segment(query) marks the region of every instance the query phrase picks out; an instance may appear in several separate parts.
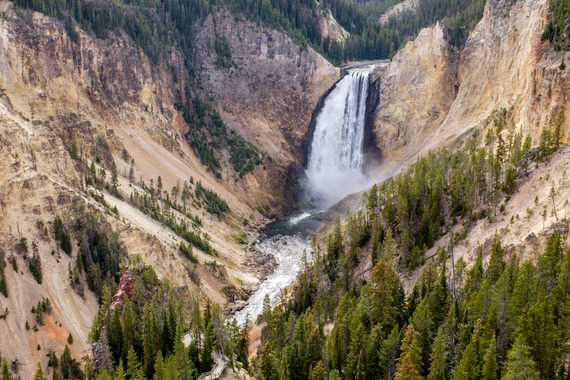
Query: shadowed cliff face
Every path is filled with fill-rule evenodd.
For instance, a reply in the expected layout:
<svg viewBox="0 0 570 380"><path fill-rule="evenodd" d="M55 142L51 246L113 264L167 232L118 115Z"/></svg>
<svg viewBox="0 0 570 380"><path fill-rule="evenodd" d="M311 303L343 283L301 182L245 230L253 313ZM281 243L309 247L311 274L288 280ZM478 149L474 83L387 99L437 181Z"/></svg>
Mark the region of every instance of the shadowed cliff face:
<svg viewBox="0 0 570 380"><path fill-rule="evenodd" d="M517 129L531 135L536 143L545 121L555 118L561 110L568 114L568 88L564 84L567 79L566 71L557 70L563 52L554 52L548 44L540 41L548 5L548 0L530 1L493 0L487 2L483 18L470 35L464 47L460 52L448 43L444 28L439 25L422 30L416 39L399 52L385 69L379 70L377 84L381 94L374 121L376 141L388 165L395 162L407 162L419 153L424 154L460 137L474 127L484 128L483 123L493 112L501 108L513 107ZM568 116L563 127L565 131L569 129Z"/></svg>
<svg viewBox="0 0 570 380"><path fill-rule="evenodd" d="M292 164L302 167L304 162L303 140L307 138L312 113L320 99L340 77L340 69L334 67L320 55L310 48L303 49L293 43L291 38L279 32L261 27L252 22L239 20L234 16L220 12L213 16L208 16L196 29L196 67L200 68L198 73L217 103L220 112L229 125L241 133L245 138L266 151L282 165Z"/></svg>

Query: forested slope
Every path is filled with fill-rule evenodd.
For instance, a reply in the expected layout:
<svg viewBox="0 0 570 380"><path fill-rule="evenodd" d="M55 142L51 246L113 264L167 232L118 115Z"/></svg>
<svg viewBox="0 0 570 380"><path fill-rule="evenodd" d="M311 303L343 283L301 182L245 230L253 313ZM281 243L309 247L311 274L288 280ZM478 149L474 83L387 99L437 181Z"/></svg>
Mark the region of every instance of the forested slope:
<svg viewBox="0 0 570 380"><path fill-rule="evenodd" d="M551 236L545 251L536 264L531 262L521 263L516 255L506 259L498 235L493 243L488 268L483 265L484 259L481 250L474 266L468 270L456 268L455 278L445 267L446 255L428 263L412 293L406 296L401 283L389 260L383 257L373 266L369 281L349 280L346 287L331 284L326 272L331 253L319 254L314 263L299 279L299 287L291 304L264 311L263 344L254 367L264 378L317 379L422 379L466 379L544 379L565 378L569 324L570 259L559 234Z"/></svg>
<svg viewBox="0 0 570 380"><path fill-rule="evenodd" d="M99 1L67 0L16 0L15 4L33 9L52 16L64 19L68 29L73 36L72 26L75 20L87 30L93 31L99 38L105 38L111 30L124 29L131 38L138 43L153 60L158 60L165 48L176 45L189 52L192 48L191 29L194 22L221 8L227 8L234 14L242 14L250 19L259 21L270 27L285 31L300 45L308 44L335 62L354 60L388 58L409 39L414 37L421 29L443 19L454 31L454 42L460 44L481 17L485 4L484 0L442 1L420 1L416 12L407 12L403 16L391 18L387 24L381 25L377 19L394 1L385 1L364 4L350 0L335 0L319 2L305 0L283 1L240 0L236 1L216 0L208 1L170 0L163 2L152 0L131 0L123 3L106 0ZM346 41L336 41L323 36L319 26L319 19L329 11L351 35Z"/></svg>
<svg viewBox="0 0 570 380"><path fill-rule="evenodd" d="M531 172L545 173L552 153L559 148L559 123L544 129L537 148L532 148L531 138L522 139L522 135L501 133L504 121L499 116L494 133L469 141L455 152L441 151L420 159L408 169L365 194L363 208L344 219L337 218L322 248L317 245L315 259L298 278L290 299L274 308L265 307L260 350L253 367L263 378L318 379L421 379L476 379L563 378L567 377L568 337L570 318L570 255L567 250L568 222L557 222L563 201L558 192L561 183L553 179L543 213L556 227L548 230L544 249L531 257L511 246L505 247L498 231L490 241L473 243L465 240L473 226L495 223L503 219L510 199ZM517 229L519 214L513 215L507 228ZM436 248L429 257L425 253L433 244ZM475 255L474 262L468 258L472 249ZM535 210L527 209L529 219Z"/></svg>

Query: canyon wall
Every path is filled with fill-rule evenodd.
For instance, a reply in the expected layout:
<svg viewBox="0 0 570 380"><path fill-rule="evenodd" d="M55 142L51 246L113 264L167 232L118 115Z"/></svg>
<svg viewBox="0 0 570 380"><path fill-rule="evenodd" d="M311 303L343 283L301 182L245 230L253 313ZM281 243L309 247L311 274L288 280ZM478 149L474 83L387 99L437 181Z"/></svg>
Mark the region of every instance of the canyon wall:
<svg viewBox="0 0 570 380"><path fill-rule="evenodd" d="M100 40L77 28L77 41L71 39L61 22L36 12L15 11L11 3L2 1L0 7L0 97L0 262L5 265L9 296L0 295L0 314L8 310L7 318L0 320L0 330L7 332L0 340L0 351L7 360L20 362L18 375L30 379L38 361L45 367L48 352L52 350L61 355L70 332L74 338L72 353L78 359L90 349L87 340L92 319L99 306L95 297L87 288L85 274L79 277L85 291L82 295L71 286L69 268L75 267L79 242L73 235L71 256L60 251L53 229L54 218L59 215L67 225L86 212L92 213L120 234L120 241L132 263L139 261L153 265L160 279L169 281L179 294L193 295L225 305L232 289L241 297L246 289L264 274L260 264L252 264L250 244L256 239L255 232L265 220L257 209L277 209L285 203L288 167L301 162L302 143L307 134L312 109L322 95L340 77L340 72L310 48L300 49L287 35L221 14L206 19L196 42L206 49L210 33L223 35L232 45L233 68L220 68L205 54L196 57L205 92L215 96L223 118L243 136L271 154L274 163L256 169L241 179L231 170L226 152L220 152L225 170L218 179L203 166L184 138L187 127L174 104L184 91L187 75L182 54L174 49L168 50L162 62L153 62L125 35L112 33L108 39ZM220 217L207 213L199 201L190 203L187 211L201 219L199 234L209 241L217 256L194 249L199 263L193 264L181 255L177 248L181 237L127 201L134 191L145 192L138 182L155 183L159 175L166 190L191 179L214 191L229 204L230 212ZM87 184L85 178L91 164L109 180L113 162L117 164L119 196ZM42 284L36 283L27 265L32 249L27 254L21 247L22 237L37 251L45 275ZM49 299L55 309L42 326L37 326L31 310L43 297ZM71 159L70 142L76 144L78 159ZM128 179L132 161L134 182ZM17 272L10 264L15 257L18 264ZM176 219L184 216L174 211ZM27 320L32 330L24 328Z"/></svg>
<svg viewBox="0 0 570 380"><path fill-rule="evenodd" d="M242 20L230 14L220 12L209 16L196 27L196 67L199 67L198 74L215 101L220 112L231 127L238 131L257 146L263 149L279 162L285 164L294 163L301 166L304 153L302 149L303 140L307 138L308 128L313 111L320 99L340 78L340 69L336 68L310 47L301 48L288 36L280 32L262 27L253 22ZM226 46L227 52L225 57L219 56Z"/></svg>
<svg viewBox="0 0 570 380"><path fill-rule="evenodd" d="M438 25L422 30L416 39L405 46L385 69L378 71L376 84L382 90L374 122L376 142L387 162L403 161L408 162L418 153L424 154L443 145L451 143L478 128L482 132L486 126L485 120L501 108L512 108L515 114L515 128L532 136L536 145L541 131L548 121L556 118L560 111L568 112L568 71L557 68L565 52L555 52L548 42L539 40L546 21L548 0L532 1L489 0L485 7L483 18L470 34L462 50L451 45L446 37L445 27ZM563 125L564 132L568 132L570 124L567 116Z"/></svg>

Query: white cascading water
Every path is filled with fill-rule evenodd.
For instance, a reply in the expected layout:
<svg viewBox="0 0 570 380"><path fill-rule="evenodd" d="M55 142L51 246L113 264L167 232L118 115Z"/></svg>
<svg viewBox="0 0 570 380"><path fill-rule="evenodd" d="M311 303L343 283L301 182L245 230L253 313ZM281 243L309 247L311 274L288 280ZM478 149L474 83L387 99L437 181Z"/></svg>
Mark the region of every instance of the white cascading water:
<svg viewBox="0 0 570 380"><path fill-rule="evenodd" d="M363 162L363 143L367 95L371 68L365 68L351 71L340 81L336 85L325 100L323 107L317 117L306 172L308 183L308 190L320 206L329 206L349 194L362 189L367 182L362 170Z"/></svg>
<svg viewBox="0 0 570 380"><path fill-rule="evenodd" d="M326 98L323 107L317 117L306 173L308 181L307 187L315 203L320 207L329 206L346 195L364 188L369 184L362 170L363 160L363 144L367 94L368 94L369 75L374 67L351 70L334 88ZM276 259L278 266L251 296L246 307L233 315L241 325L249 318L255 320L256 316L262 312L264 296L268 295L272 305L280 299L281 290L295 280L297 274L302 268L302 258L304 253L310 261L312 257L312 245L306 234L292 232L289 228L311 220L308 212L289 217L276 235L265 238L255 246L258 251L273 255Z"/></svg>

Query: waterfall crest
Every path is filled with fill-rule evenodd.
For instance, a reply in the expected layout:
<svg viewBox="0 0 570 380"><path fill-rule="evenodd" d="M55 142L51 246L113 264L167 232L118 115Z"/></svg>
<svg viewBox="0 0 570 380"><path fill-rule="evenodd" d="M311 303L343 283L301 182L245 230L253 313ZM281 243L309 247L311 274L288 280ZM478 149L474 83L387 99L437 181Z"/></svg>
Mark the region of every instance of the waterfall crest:
<svg viewBox="0 0 570 380"><path fill-rule="evenodd" d="M309 192L319 206L329 206L343 197L351 193L362 189L367 182L362 169L364 157L363 152L363 142L366 108L366 102L368 91L370 67L349 72L334 88L326 98L323 107L317 117L306 172Z"/></svg>

